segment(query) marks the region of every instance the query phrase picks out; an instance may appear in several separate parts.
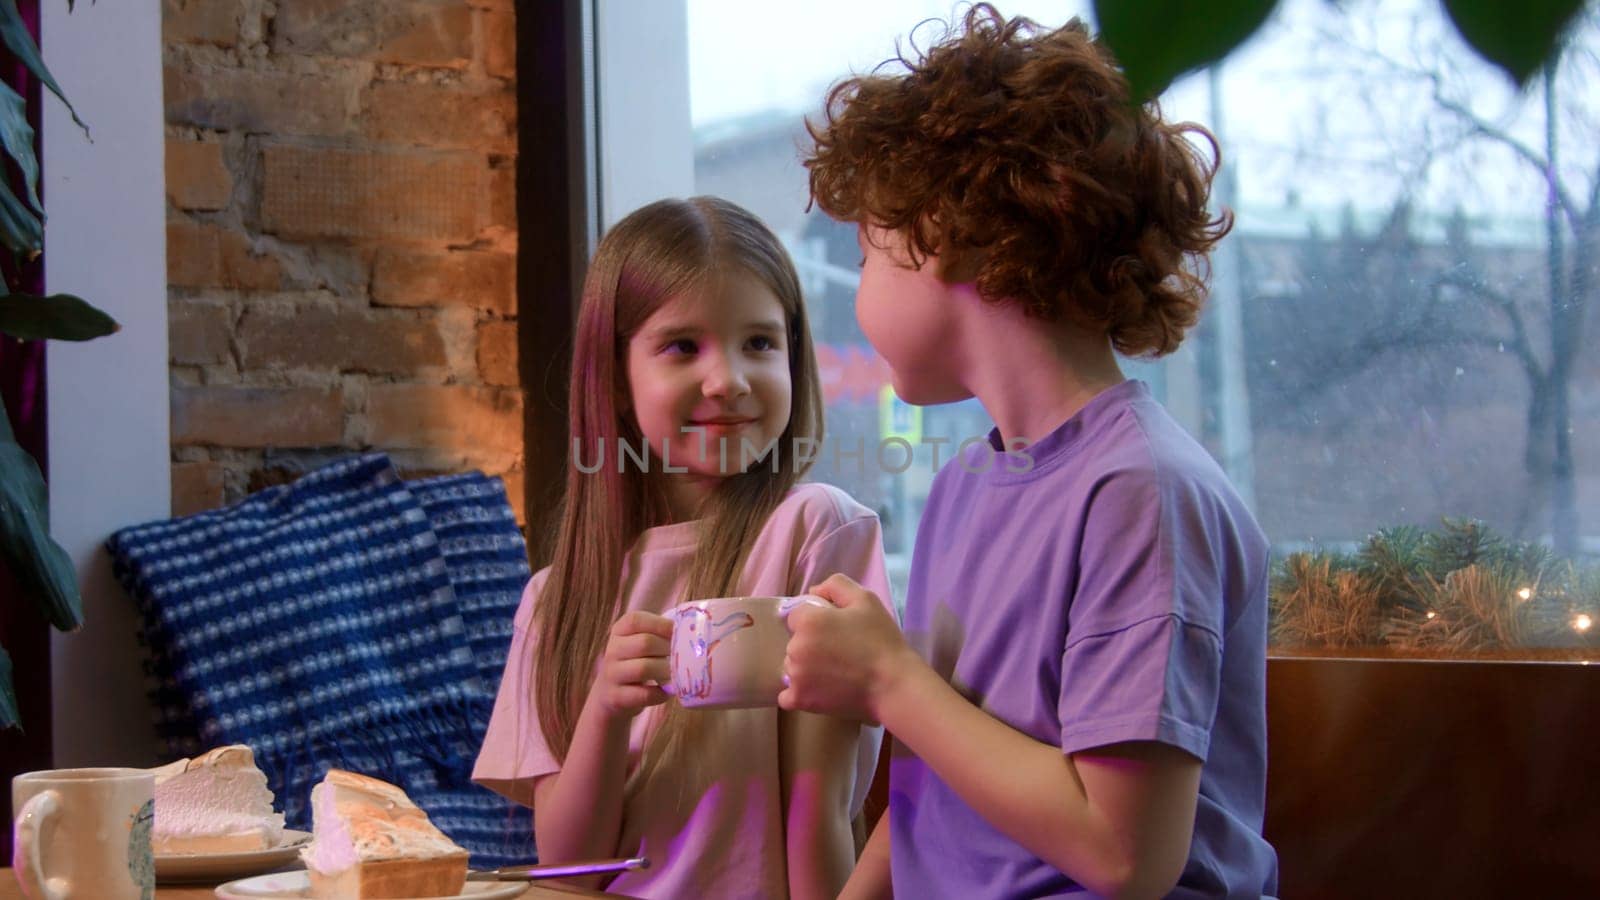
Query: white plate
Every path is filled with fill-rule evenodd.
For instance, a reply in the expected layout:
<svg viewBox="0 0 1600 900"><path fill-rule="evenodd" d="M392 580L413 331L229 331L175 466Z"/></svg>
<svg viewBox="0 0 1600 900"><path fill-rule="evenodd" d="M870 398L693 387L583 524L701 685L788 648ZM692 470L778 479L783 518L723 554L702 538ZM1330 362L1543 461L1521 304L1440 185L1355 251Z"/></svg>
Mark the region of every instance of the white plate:
<svg viewBox="0 0 1600 900"><path fill-rule="evenodd" d="M223 900L298 900L309 896L310 885L307 871L300 870L259 876L222 884L215 889L216 895ZM475 900L499 900L516 897L529 889L529 884L525 882L467 882L460 893L450 898L407 898L407 900L453 900L457 898L471 898Z"/></svg>
<svg viewBox="0 0 1600 900"><path fill-rule="evenodd" d="M216 881L280 869L298 863L298 850L313 837L309 832L285 829L280 844L276 847L261 850L206 853L155 855L154 860L157 882L165 884Z"/></svg>

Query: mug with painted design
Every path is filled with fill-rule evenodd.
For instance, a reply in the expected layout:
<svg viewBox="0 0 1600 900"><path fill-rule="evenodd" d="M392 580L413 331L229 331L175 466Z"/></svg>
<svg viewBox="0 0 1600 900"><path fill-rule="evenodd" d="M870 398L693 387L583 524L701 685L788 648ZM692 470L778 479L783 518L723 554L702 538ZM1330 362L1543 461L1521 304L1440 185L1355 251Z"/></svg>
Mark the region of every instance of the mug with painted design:
<svg viewBox="0 0 1600 900"><path fill-rule="evenodd" d="M811 595L786 596L708 598L682 603L664 613L674 624L670 648L671 679L661 687L686 708L715 709L774 707L784 686L783 664L789 635L784 619L792 609L807 603L827 605L827 601Z"/></svg>

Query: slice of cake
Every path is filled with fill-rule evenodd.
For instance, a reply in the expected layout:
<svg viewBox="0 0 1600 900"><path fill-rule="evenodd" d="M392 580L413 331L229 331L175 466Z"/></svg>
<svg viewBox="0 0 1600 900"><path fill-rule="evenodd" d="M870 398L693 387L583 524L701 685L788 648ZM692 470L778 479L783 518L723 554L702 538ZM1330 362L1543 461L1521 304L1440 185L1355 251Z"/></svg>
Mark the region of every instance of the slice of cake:
<svg viewBox="0 0 1600 900"><path fill-rule="evenodd" d="M152 848L156 855L244 852L277 847L283 839L284 815L273 810L273 798L265 776L256 765L250 746L229 744L191 759L183 759L152 770L155 776Z"/></svg>
<svg viewBox="0 0 1600 900"><path fill-rule="evenodd" d="M464 888L469 853L440 832L398 786L365 776L333 768L312 791L313 840L300 854L308 870L312 897L324 900L367 900L455 896Z"/></svg>

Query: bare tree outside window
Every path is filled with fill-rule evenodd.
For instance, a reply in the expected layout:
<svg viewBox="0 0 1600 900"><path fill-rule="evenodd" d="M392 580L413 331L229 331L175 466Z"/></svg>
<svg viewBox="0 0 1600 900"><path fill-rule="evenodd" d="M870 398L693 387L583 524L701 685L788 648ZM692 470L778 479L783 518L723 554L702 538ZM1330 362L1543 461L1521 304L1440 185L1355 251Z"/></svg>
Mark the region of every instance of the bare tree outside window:
<svg viewBox="0 0 1600 900"><path fill-rule="evenodd" d="M1513 383L1523 392L1524 421L1519 435L1525 476L1510 504L1493 516L1516 536L1547 538L1565 556L1581 551L1578 479L1583 433L1593 427L1594 412L1575 388L1593 375L1593 353L1585 354L1586 310L1596 289L1596 241L1600 228L1600 100L1593 90L1600 31L1592 14L1569 37L1558 59L1526 95L1497 110L1479 94L1489 79L1462 71L1467 61L1432 46L1413 46L1409 57L1395 53L1355 26L1322 34L1324 90L1348 112L1351 98L1358 98L1368 135L1334 129L1331 112L1300 154L1310 179L1346 177L1339 169L1317 172L1315 155L1347 148L1372 152L1371 166L1394 171L1392 198L1385 209L1372 210L1372 178L1357 181L1364 193L1347 196L1336 231L1301 242L1291 281L1296 298L1288 306L1305 340L1300 348L1268 346L1251 361L1252 380L1278 388L1258 391L1268 422L1295 407L1316 409L1336 387L1354 382L1364 389L1345 393L1369 402L1393 393L1372 382L1399 379L1416 390L1397 401L1416 405L1418 423L1453 393L1481 409L1486 394L1507 393ZM1267 295L1287 285L1258 247L1256 273ZM1329 425L1355 426L1361 410L1332 410ZM1481 437L1501 447L1511 437L1498 422ZM1259 304L1265 322L1273 321L1272 304Z"/></svg>
<svg viewBox="0 0 1600 900"><path fill-rule="evenodd" d="M1290 151L1300 175L1285 205L1295 209L1303 189L1321 209L1303 208L1306 230L1283 236L1241 214L1247 298L1246 365L1259 458L1257 493L1265 527L1281 545L1314 545L1320 556L1289 559L1276 594L1280 641L1326 646L1381 644L1422 652L1507 652L1516 647L1569 647L1591 655L1600 596L1593 560L1600 550L1600 485L1600 354L1591 348L1586 311L1594 302L1600 216L1600 17L1590 10L1576 24L1540 77L1518 95L1419 15L1398 26L1364 7L1326 18L1308 41L1302 77L1319 100Z"/></svg>

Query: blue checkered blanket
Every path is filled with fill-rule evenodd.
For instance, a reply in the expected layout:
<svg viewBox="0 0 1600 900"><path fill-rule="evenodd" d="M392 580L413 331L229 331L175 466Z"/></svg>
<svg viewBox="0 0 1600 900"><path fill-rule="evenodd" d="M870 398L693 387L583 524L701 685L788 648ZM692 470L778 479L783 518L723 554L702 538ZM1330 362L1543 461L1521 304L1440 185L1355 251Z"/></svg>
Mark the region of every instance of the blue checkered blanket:
<svg viewBox="0 0 1600 900"><path fill-rule="evenodd" d="M369 774L399 784L439 827L470 852L477 867L534 859L530 813L469 782L470 768L483 736L507 652L514 611L529 573L524 545L499 480L474 473L403 482L386 456L376 454L340 461L226 508L123 529L108 541L117 577L139 605L158 729L172 755L191 756L209 747L238 742L252 746L291 827L309 829L309 790L331 766Z"/></svg>

